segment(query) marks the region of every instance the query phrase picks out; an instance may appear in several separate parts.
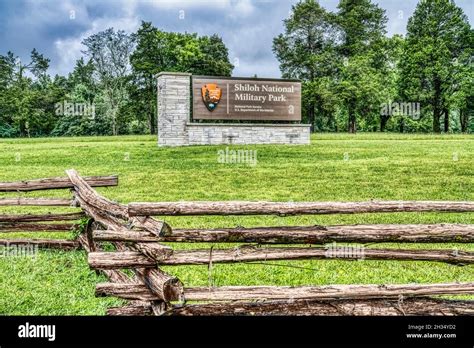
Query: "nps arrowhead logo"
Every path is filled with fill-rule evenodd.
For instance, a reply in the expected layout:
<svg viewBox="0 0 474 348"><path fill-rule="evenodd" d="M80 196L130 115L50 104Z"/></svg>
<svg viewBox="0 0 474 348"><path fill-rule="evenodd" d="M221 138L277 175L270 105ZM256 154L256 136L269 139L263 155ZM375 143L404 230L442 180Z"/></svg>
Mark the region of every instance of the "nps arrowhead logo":
<svg viewBox="0 0 474 348"><path fill-rule="evenodd" d="M216 85L218 84L205 84L201 89L202 98L205 105L208 110L212 112L217 106L220 100L222 95L222 90Z"/></svg>

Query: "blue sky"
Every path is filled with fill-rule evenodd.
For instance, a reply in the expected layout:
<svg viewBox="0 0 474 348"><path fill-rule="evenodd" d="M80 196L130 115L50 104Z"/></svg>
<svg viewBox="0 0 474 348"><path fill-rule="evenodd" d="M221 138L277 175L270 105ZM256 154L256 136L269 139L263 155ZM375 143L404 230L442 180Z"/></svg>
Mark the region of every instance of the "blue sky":
<svg viewBox="0 0 474 348"><path fill-rule="evenodd" d="M133 0L0 0L0 54L5 54L9 50L20 56L22 60L28 59L29 53L34 47L51 59L50 73L68 74L81 54L82 47L81 42L87 36L110 27L131 32L138 28L142 20L150 21L157 27L167 31L196 32L202 35L209 35L215 33L221 35L229 50L231 60L235 66L234 76L280 77L278 63L271 50L273 38L283 31L282 20L286 18L295 0ZM405 33L406 23L416 7L417 0L373 0L385 9L388 19L387 30L389 35ZM474 17L474 0L455 0L456 4L462 8L472 24ZM320 4L328 10L335 11L338 0L320 0Z"/></svg>

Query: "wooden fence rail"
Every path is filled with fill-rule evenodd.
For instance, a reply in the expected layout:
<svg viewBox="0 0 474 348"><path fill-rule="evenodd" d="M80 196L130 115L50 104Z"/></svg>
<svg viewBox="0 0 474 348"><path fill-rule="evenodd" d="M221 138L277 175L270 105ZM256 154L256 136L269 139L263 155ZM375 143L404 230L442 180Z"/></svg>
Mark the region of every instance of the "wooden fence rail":
<svg viewBox="0 0 474 348"><path fill-rule="evenodd" d="M28 181L8 182L0 183L0 192L15 192L20 191L24 192L40 190L60 189L73 188L71 181L66 177L59 177L55 178L48 178ZM95 176L91 177L84 177L84 180L91 186L93 187L118 186L118 176Z"/></svg>
<svg viewBox="0 0 474 348"><path fill-rule="evenodd" d="M188 215L275 215L284 216L293 215L336 214L372 213L393 212L474 212L474 202L467 201L463 202L453 201L378 201L356 202L248 202L240 201L218 202L208 202L197 201L193 202L169 202L147 203L130 203L128 206L128 212L129 216L162 216L173 215L177 216Z"/></svg>
<svg viewBox="0 0 474 348"><path fill-rule="evenodd" d="M68 213L16 214L0 214L0 233L25 232L69 232L74 231L80 228L80 221L86 217L83 211L79 212ZM61 178L50 178L26 181L0 183L0 192L24 192L41 190L62 189L70 189L74 187L70 180L66 176ZM29 246L43 248L61 249L68 250L80 248L81 246L78 240L32 238L4 238L0 240L0 245L4 247L23 246ZM28 206L51 207L76 207L76 203L73 199L57 198L38 198L17 197L13 198L0 198L0 206ZM92 176L84 179L92 186L114 186L118 185L118 176Z"/></svg>
<svg viewBox="0 0 474 348"><path fill-rule="evenodd" d="M328 260L382 260L444 262L454 265L473 265L474 253L451 248L437 249L367 248L362 244L343 246L337 243L474 243L474 224L397 224L314 226L295 226L182 229L173 229L165 222L152 216L231 215L273 215L340 214L398 212L474 212L474 202L438 201L303 202L170 202L121 204L111 201L97 193L92 187L118 185L118 176L82 177L74 170L68 170L66 178L53 178L0 184L0 192L21 192L51 189L73 189L73 199L53 198L0 198L0 206L60 206L81 207L80 213L0 215L0 232L19 232L69 231L76 228L78 220L89 219L84 232L75 240L23 239L0 239L0 247L29 244L40 247L87 250L89 267L105 274L110 282L96 285L96 296L113 296L130 301L127 305L107 310L109 315L289 315L474 315L474 301L462 301L433 298L428 296L449 295L474 295L474 283L364 285L284 286L253 286L185 287L178 278L162 270L160 266L193 265L211 265L215 263L264 262L274 260L301 260L305 259ZM164 242L221 243L245 243L235 248L173 249ZM104 251L103 242L111 243L115 251ZM312 244L305 247L288 244ZM122 269L132 269L128 273Z"/></svg>
<svg viewBox="0 0 474 348"><path fill-rule="evenodd" d="M328 226L298 226L243 228L197 229L174 229L167 235L161 235L140 231L125 231L97 230L93 232L94 239L98 241L147 242L203 242L236 243L285 244L324 244L334 242L372 243L395 242L432 243L474 243L474 225L460 224L421 224L399 225L380 225L350 225Z"/></svg>
<svg viewBox="0 0 474 348"><path fill-rule="evenodd" d="M269 316L294 315L307 316L311 315L318 316L368 316L425 315L451 316L456 315L474 315L474 301L445 300L430 298L407 298L402 301L393 299L345 300L324 301L310 300L275 301L255 302L233 302L229 303L189 304L182 306L171 305L163 314L169 316L227 316L232 315L247 316L264 315ZM154 315L151 307L147 302L137 301L126 306L111 308L107 311L107 315L134 316Z"/></svg>
<svg viewBox="0 0 474 348"><path fill-rule="evenodd" d="M404 315L430 316L437 315L441 316L454 315L474 315L474 301L443 300L431 298L409 298L402 300L381 299L359 300L361 299L324 301L304 300L257 302L215 303L194 305L174 306L163 315L178 316L240 315L244 316L267 315L280 316L289 314L293 315L336 316L389 316ZM136 311L133 315L149 315L149 310L146 306L139 307L134 305ZM130 315L126 313L121 313L119 308L109 310L109 315Z"/></svg>
<svg viewBox="0 0 474 348"><path fill-rule="evenodd" d="M390 249L352 249L348 247L339 251L322 248L262 248L246 247L233 249L215 249L209 250L205 249L191 250L174 250L172 254L166 256L162 254L155 258L151 258L140 252L127 251L121 252L100 252L90 253L88 259L89 264L92 268L105 269L134 268L139 267L148 268L158 265L204 265L216 263L229 263L276 260L305 260L309 259L328 260L362 260L388 260L411 261L428 261L445 262L455 264L474 264L474 253L455 250L412 250Z"/></svg>
<svg viewBox="0 0 474 348"><path fill-rule="evenodd" d="M40 248L59 249L69 250L74 249L78 249L81 247L80 243L76 240L51 239L28 239L24 238L20 239L12 238L14 239L0 239L0 246L9 247L21 245L32 246L36 246Z"/></svg>
<svg viewBox="0 0 474 348"><path fill-rule="evenodd" d="M41 214L37 215L33 214L15 215L11 214L7 215L0 215L0 223L11 222L9 223L32 222L59 221L64 221L79 220L85 217L85 215L82 211L78 213L74 213L54 214L48 213L50 214Z"/></svg>
<svg viewBox="0 0 474 348"><path fill-rule="evenodd" d="M397 299L401 297L416 297L432 295L447 295L474 294L474 283L443 283L439 284L410 284L378 285L341 285L307 286L292 287L288 286L227 286L211 288L207 287L195 287L185 288L185 301L229 301L252 300L280 300L284 299L301 300L328 300L351 299L377 299L382 298ZM146 300L158 299L152 295L144 285L135 284L102 283L97 285L96 290L97 296L114 296L127 299Z"/></svg>
<svg viewBox="0 0 474 348"><path fill-rule="evenodd" d="M75 207L74 201L70 199L56 198L0 198L0 206L64 206Z"/></svg>

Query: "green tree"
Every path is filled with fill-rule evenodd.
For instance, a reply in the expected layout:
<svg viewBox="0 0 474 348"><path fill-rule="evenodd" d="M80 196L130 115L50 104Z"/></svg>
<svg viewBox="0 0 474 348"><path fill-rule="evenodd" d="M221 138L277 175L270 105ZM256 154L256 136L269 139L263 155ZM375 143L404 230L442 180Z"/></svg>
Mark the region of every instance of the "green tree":
<svg viewBox="0 0 474 348"><path fill-rule="evenodd" d="M130 74L130 64L129 60L135 44L135 35L131 35L120 30L116 32L111 28L90 36L81 42L87 47L83 53L91 59L94 65L94 71L103 91L107 107L106 112L111 121L113 134L117 136L118 132L117 118L121 107L126 103L128 97L127 90L128 75Z"/></svg>
<svg viewBox="0 0 474 348"><path fill-rule="evenodd" d="M221 38L216 35L200 37L196 34L171 33L162 31L153 26L150 22L143 22L137 33L137 46L131 57L131 62L133 69L133 73L129 87L130 101L128 108L137 114L146 115L150 131L154 135L156 131L156 74L163 71L187 72L195 74L219 76L230 76L234 66L229 62L228 51Z"/></svg>
<svg viewBox="0 0 474 348"><path fill-rule="evenodd" d="M0 131L5 136L17 135L24 136L30 136L35 133L43 134L44 129L48 129L48 124L42 112L40 100L45 93L44 89L47 87L48 77L46 73L49 66L49 59L46 58L35 49L31 52L29 62L25 63L11 52L8 52L6 56L0 56L0 80L2 87L3 95L0 101L0 106L2 125Z"/></svg>
<svg viewBox="0 0 474 348"><path fill-rule="evenodd" d="M403 118L403 115L394 115L389 112L384 112L385 107L392 104L390 103L401 101L398 94L399 90L398 87L400 75L399 72L399 67L401 55L403 51L404 40L402 36L398 35L394 35L392 38L383 38L378 49L380 54L376 56L381 60L376 63L376 67L382 88L377 92L382 100L381 109L379 113L379 128L381 132L385 131L388 123L393 115L396 119L400 116Z"/></svg>
<svg viewBox="0 0 474 348"><path fill-rule="evenodd" d="M447 0L424 0L419 2L412 17L408 20L406 42L401 64L401 94L408 99L412 98L422 103L424 109L432 111L432 130L438 134L441 130L441 116L445 116L444 130L449 131L449 112L455 100L452 96L460 91L461 86L456 79L460 77L459 66L466 66L467 62L472 56L472 31L466 17L461 8L457 7L453 1ZM471 64L469 71L473 70Z"/></svg>
<svg viewBox="0 0 474 348"><path fill-rule="evenodd" d="M341 0L338 6L338 10L336 19L341 33L341 41L338 49L342 57L341 77L337 88L341 94L345 110L348 116L348 131L355 134L357 127L357 119L368 115L366 113L377 109L374 104L379 105L382 97L376 92L383 89L380 66L381 61L380 57L383 53L380 49L385 33L385 27L387 20L384 10L369 0Z"/></svg>
<svg viewBox="0 0 474 348"><path fill-rule="evenodd" d="M328 116L328 125L333 124L334 106L336 99L334 95L334 83L337 66L338 57L335 44L337 32L334 21L334 17L323 8L314 0L303 0L293 6L291 15L284 20L285 32L273 39L273 51L280 63L280 69L284 78L299 79L303 81L303 108L313 131L316 123L315 114ZM322 128L322 122L318 123Z"/></svg>

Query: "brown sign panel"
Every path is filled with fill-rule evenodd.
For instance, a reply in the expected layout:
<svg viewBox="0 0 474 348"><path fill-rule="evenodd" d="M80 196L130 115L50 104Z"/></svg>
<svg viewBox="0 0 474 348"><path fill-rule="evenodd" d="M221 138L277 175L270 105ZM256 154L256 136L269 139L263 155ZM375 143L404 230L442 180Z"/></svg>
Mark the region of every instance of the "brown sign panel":
<svg viewBox="0 0 474 348"><path fill-rule="evenodd" d="M301 83L297 81L285 80L274 80L212 77L192 77L193 103L193 119L222 120L268 120L301 121Z"/></svg>

